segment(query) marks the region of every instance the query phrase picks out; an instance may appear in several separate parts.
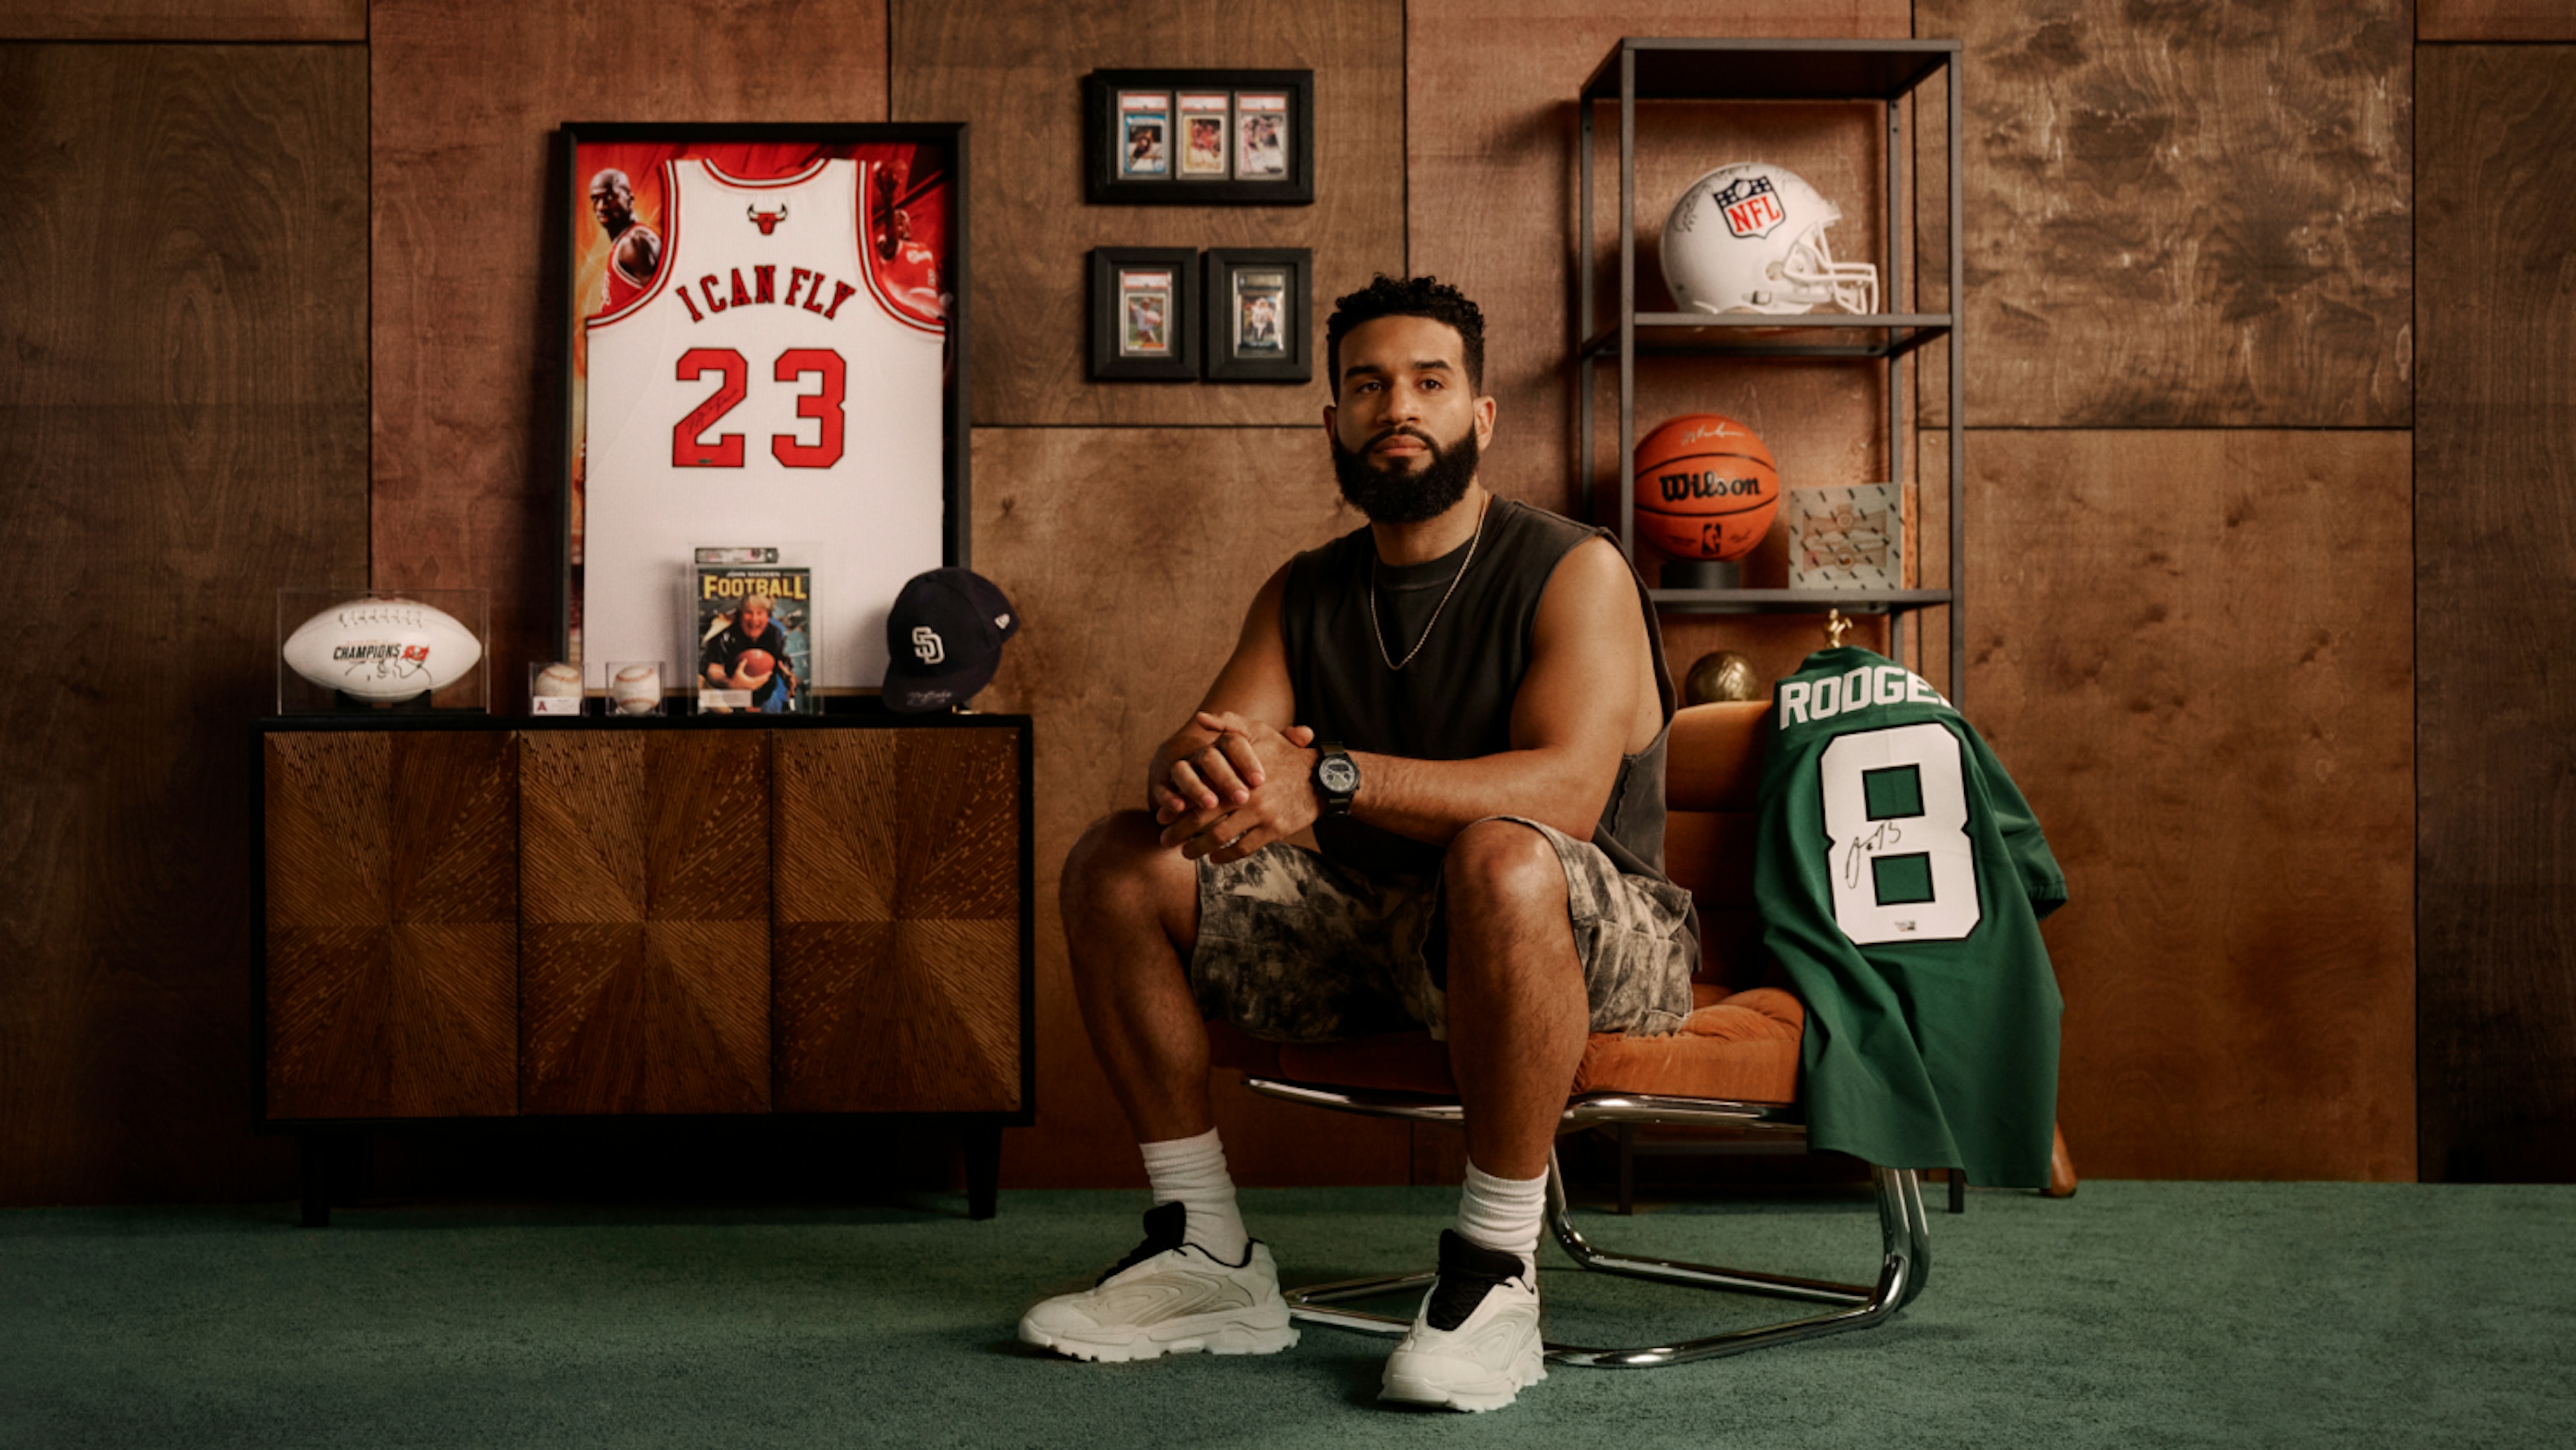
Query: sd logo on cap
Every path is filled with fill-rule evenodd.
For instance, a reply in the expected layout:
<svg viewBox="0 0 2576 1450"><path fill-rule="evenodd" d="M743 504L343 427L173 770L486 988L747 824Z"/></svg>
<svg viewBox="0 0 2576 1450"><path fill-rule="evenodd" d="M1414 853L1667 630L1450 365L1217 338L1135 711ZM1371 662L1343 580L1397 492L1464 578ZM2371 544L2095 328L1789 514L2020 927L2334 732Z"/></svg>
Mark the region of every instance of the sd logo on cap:
<svg viewBox="0 0 2576 1450"><path fill-rule="evenodd" d="M1016 633L1018 619L1008 599L995 584L964 568L946 567L916 575L901 589L887 619L888 668L883 683L883 702L892 711L918 713L962 706L989 683L997 669L1003 643Z"/></svg>

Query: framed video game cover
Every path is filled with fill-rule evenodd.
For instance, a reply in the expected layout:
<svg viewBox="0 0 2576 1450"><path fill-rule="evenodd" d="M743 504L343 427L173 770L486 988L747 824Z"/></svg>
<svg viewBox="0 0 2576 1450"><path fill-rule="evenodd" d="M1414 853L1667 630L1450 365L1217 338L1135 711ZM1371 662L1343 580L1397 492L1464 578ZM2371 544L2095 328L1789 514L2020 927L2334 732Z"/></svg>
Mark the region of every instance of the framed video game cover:
<svg viewBox="0 0 2576 1450"><path fill-rule="evenodd" d="M1314 73L1310 70L1121 70L1095 71L1084 78L1086 201L1091 204L1174 205L1305 205L1314 202Z"/></svg>
<svg viewBox="0 0 2576 1450"><path fill-rule="evenodd" d="M566 660L694 659L700 622L684 606L696 547L710 540L810 540L816 656L807 683L818 695L877 688L886 669L885 620L903 583L929 568L969 565L966 132L961 124L570 124L560 128L554 181L563 229L566 297L561 627Z"/></svg>

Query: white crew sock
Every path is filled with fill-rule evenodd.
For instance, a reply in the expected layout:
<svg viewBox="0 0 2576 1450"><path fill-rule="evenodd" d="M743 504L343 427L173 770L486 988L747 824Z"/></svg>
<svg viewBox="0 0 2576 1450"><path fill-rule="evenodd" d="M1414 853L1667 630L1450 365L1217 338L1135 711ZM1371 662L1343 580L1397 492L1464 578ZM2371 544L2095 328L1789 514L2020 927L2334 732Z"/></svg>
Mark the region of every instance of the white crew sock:
<svg viewBox="0 0 2576 1450"><path fill-rule="evenodd" d="M1519 1256L1526 1272L1535 1283L1535 1255L1544 1216L1546 1177L1513 1181L1484 1172L1471 1162L1467 1167L1456 1229L1470 1243Z"/></svg>
<svg viewBox="0 0 2576 1450"><path fill-rule="evenodd" d="M1155 1204L1180 1201L1187 1214L1186 1239L1230 1265L1243 1262L1249 1241L1242 1221L1217 1129L1212 1129L1193 1138L1139 1144Z"/></svg>

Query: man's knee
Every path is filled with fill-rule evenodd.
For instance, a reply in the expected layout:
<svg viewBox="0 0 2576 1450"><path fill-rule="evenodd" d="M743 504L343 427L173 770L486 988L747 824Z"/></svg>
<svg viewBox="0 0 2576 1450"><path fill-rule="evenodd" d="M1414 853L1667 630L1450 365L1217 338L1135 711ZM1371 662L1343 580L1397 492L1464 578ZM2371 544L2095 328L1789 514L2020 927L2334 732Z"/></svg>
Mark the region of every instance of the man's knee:
<svg viewBox="0 0 2576 1450"><path fill-rule="evenodd" d="M1511 820L1487 819L1473 822L1453 838L1443 859L1443 879L1453 923L1482 914L1546 910L1560 914L1565 910L1567 880L1552 843L1536 829Z"/></svg>
<svg viewBox="0 0 2576 1450"><path fill-rule="evenodd" d="M1129 809L1096 820L1077 841L1066 860L1060 883L1060 906L1068 921L1094 914L1151 917L1168 928L1180 925L1175 915L1195 916L1196 865L1159 843L1160 827L1149 813Z"/></svg>

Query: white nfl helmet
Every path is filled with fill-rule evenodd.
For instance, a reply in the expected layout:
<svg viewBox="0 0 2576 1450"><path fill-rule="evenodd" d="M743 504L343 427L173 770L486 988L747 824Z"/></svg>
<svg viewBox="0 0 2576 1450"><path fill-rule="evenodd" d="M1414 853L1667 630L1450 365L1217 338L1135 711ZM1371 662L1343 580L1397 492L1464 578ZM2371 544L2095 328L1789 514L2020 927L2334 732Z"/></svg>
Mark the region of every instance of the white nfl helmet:
<svg viewBox="0 0 2576 1450"><path fill-rule="evenodd" d="M1799 314L1830 306L1858 315L1876 312L1878 277L1872 264L1834 262L1825 233L1841 216L1839 208L1794 172L1764 162L1739 162L1708 171L1689 186L1670 211L1659 255L1667 284L1683 311Z"/></svg>

